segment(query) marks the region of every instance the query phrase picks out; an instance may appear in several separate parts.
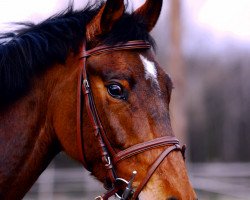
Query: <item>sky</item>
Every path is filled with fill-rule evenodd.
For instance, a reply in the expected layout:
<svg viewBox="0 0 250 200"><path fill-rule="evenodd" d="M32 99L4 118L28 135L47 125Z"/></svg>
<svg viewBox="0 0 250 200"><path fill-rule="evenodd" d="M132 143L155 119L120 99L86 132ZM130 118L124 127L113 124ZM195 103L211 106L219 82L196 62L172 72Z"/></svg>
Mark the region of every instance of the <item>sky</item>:
<svg viewBox="0 0 250 200"><path fill-rule="evenodd" d="M194 35L200 38L202 34L206 34L213 38L215 42L219 43L225 39L233 39L245 44L250 45L250 0L182 0L182 4L184 11L184 21L188 18L187 26L187 37L194 37ZM25 21L39 22L67 7L69 0L0 0L0 32L11 29L13 26L9 24L10 22ZM86 4L86 0L74 0L76 8L82 7ZM133 1L135 7L139 6L144 0ZM166 13L170 2L164 1L165 5Z"/></svg>
<svg viewBox="0 0 250 200"><path fill-rule="evenodd" d="M193 23L195 23L199 26L205 29L209 29L215 36L220 37L232 37L237 39L250 41L250 0L185 0L185 5L188 11L188 15L192 17Z"/></svg>
<svg viewBox="0 0 250 200"><path fill-rule="evenodd" d="M233 51L239 49L250 53L250 0L183 0L183 19L185 28L184 30L185 32L183 42L183 46L184 54L206 54L208 53L216 55L217 54L225 54Z"/></svg>
<svg viewBox="0 0 250 200"><path fill-rule="evenodd" d="M66 7L68 0L15 0L1 0L0 3L0 24L1 30L3 27L6 28L9 26L7 24L11 22L29 21L36 22L43 20L52 15L58 11Z"/></svg>

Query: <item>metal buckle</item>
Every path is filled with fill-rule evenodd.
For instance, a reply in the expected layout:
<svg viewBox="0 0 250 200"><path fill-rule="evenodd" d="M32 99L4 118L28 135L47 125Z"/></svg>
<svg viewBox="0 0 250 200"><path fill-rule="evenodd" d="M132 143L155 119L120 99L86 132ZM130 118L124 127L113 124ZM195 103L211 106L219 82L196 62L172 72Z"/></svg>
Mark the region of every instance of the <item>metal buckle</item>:
<svg viewBox="0 0 250 200"><path fill-rule="evenodd" d="M132 184L134 180L137 173L137 171L133 171L131 177L129 181L126 180L122 178L118 178L117 177L116 182L119 181L123 182L127 185L121 196L117 193L115 193L115 195L118 199L123 200L128 200L132 195L134 191L133 192Z"/></svg>
<svg viewBox="0 0 250 200"><path fill-rule="evenodd" d="M85 87L85 88L89 88L89 84L87 79L85 79L84 78L83 83Z"/></svg>
<svg viewBox="0 0 250 200"><path fill-rule="evenodd" d="M84 86L86 91L89 91L90 86L88 80L86 79L83 80L83 84Z"/></svg>
<svg viewBox="0 0 250 200"><path fill-rule="evenodd" d="M111 164L111 158L109 156L105 156L105 158L106 162L105 167L109 167Z"/></svg>

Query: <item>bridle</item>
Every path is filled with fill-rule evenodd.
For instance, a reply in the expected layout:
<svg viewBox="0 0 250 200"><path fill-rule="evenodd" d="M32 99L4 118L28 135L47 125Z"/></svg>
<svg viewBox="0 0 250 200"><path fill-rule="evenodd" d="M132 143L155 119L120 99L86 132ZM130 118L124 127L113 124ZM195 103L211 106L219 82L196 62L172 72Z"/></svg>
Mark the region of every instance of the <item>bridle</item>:
<svg viewBox="0 0 250 200"><path fill-rule="evenodd" d="M83 164L86 169L90 170L85 158L84 149L84 144L82 130L82 117L83 107L82 103L84 98L86 108L91 125L94 129L96 138L99 146L100 153L102 157L102 161L105 168L107 170L106 183L104 187L109 191L95 199L104 200L116 194L120 199L127 200L129 199L136 200L138 196L157 168L168 154L173 151L181 151L184 157L185 145L181 148L177 139L171 136L166 136L154 139L146 142L140 143L118 152L116 152L110 143L103 127L97 110L95 104L90 85L87 74L86 66L87 58L91 56L114 51L134 49L149 49L152 47L148 42L137 40L111 46L102 45L86 51L86 43L83 44L83 53L81 59L83 59L83 63L81 66L78 83L77 100L77 143L82 164ZM122 160L128 159L130 157L152 149L167 146L167 147L154 162L151 166L145 177L136 189L135 191L132 186L137 171L133 171L130 181L118 177L115 168L116 164ZM121 186L123 184L127 185L121 196L116 193L123 188Z"/></svg>

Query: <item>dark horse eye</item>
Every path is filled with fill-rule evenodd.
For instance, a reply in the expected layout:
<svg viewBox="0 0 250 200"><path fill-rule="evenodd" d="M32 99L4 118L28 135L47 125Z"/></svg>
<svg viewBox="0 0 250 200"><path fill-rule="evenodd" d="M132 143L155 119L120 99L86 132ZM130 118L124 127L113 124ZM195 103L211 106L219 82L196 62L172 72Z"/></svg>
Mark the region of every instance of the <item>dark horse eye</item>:
<svg viewBox="0 0 250 200"><path fill-rule="evenodd" d="M122 86L121 86L118 84L111 84L107 86L108 93L114 98L121 99L125 99L123 90Z"/></svg>

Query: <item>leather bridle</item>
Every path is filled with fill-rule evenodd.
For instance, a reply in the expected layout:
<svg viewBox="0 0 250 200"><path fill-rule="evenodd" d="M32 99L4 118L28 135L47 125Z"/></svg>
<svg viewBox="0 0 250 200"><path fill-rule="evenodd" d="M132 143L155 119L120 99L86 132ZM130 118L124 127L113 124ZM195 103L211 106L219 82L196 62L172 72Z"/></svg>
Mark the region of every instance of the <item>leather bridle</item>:
<svg viewBox="0 0 250 200"><path fill-rule="evenodd" d="M95 105L93 96L87 74L86 66L87 58L91 56L113 51L135 49L148 49L152 47L148 42L137 40L139 41L130 41L126 43L110 46L103 45L86 51L86 43L83 44L83 53L81 59L83 59L83 63L81 67L78 83L77 102L77 140L80 156L82 163L86 169L90 170L84 154L84 144L82 130L82 117L83 107L82 103L84 98L85 105L88 115L89 120L95 132L95 136L97 140L102 158L103 165L107 171L106 182L109 183L104 186L108 191L103 195L96 198L105 200L114 195L115 194L121 199L126 200L130 199L134 200L136 199L155 171L168 154L173 151L182 151L184 157L185 147L181 148L177 139L172 136L166 136L154 139L146 142L140 143L123 150L116 152L111 145L103 127ZM133 171L130 181L126 181L125 179L119 178L116 173L115 167L117 163L130 157L152 149L167 146L167 147L154 162L151 166L146 176L135 190L131 187L137 171ZM118 195L117 192L122 189L121 187L122 183L127 185L122 195Z"/></svg>

